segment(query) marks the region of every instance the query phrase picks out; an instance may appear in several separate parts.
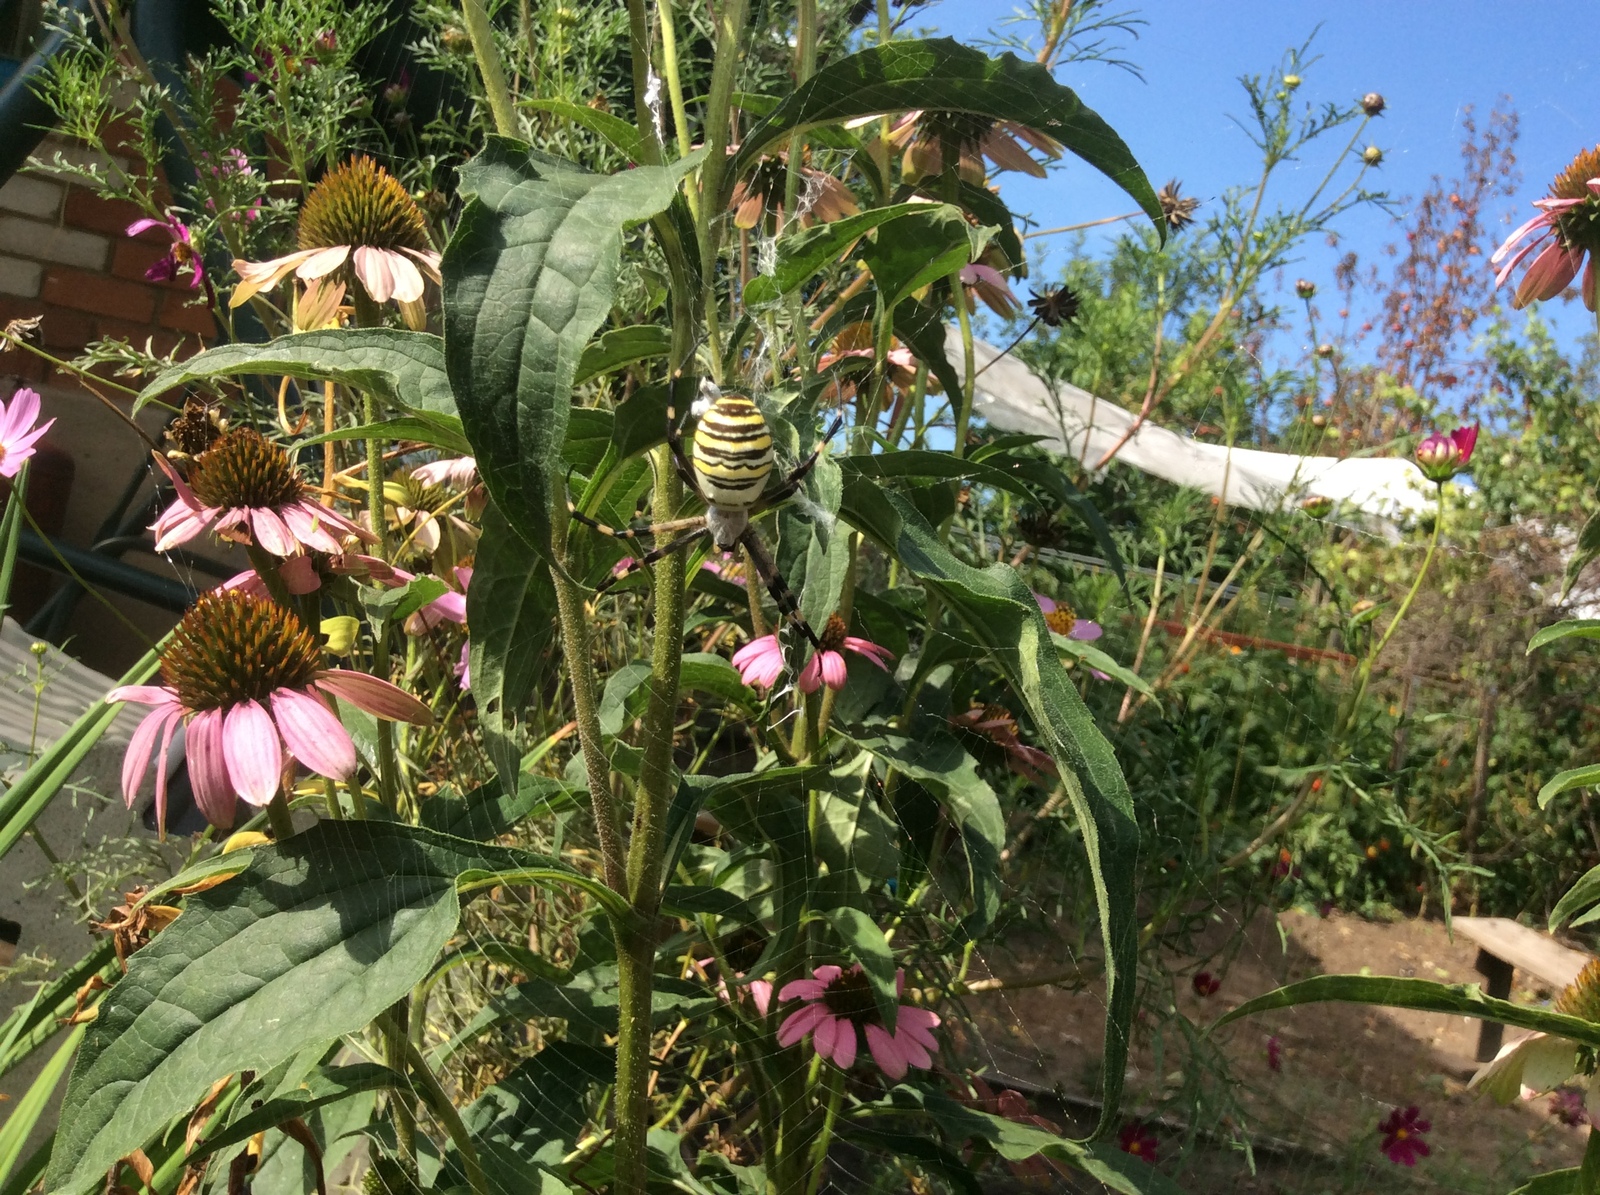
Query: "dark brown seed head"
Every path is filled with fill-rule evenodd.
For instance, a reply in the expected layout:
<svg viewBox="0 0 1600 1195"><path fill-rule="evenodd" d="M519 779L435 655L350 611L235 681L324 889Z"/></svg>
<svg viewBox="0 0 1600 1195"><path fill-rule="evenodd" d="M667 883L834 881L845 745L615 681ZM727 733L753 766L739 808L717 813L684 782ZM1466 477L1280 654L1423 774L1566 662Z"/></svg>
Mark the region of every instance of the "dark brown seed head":
<svg viewBox="0 0 1600 1195"><path fill-rule="evenodd" d="M181 620L161 660L163 681L176 690L184 706L192 711L227 708L247 700L263 701L279 688L306 689L324 663L315 639L292 613L275 603L231 590L204 594Z"/></svg>
<svg viewBox="0 0 1600 1195"><path fill-rule="evenodd" d="M330 248L335 246L368 247L392 250L429 250L424 214L400 182L366 156L357 156L329 172L316 186L300 212L298 231L300 249Z"/></svg>
<svg viewBox="0 0 1600 1195"><path fill-rule="evenodd" d="M227 509L242 507L280 509L300 499L305 494L305 486L285 451L252 429L242 428L224 433L212 446L197 457L190 471L189 482L197 498L206 506Z"/></svg>
<svg viewBox="0 0 1600 1195"><path fill-rule="evenodd" d="M1039 321L1053 328L1074 320L1080 308L1080 298L1068 287L1064 285L1042 291L1034 290L1028 306Z"/></svg>
<svg viewBox="0 0 1600 1195"><path fill-rule="evenodd" d="M881 1024L876 1001L869 981L864 972L852 969L845 971L825 989L822 999L831 1014L845 1019L856 1025Z"/></svg>
<svg viewBox="0 0 1600 1195"><path fill-rule="evenodd" d="M1194 212L1199 208L1199 199L1181 196L1181 181L1172 179L1158 191L1157 196L1165 220L1172 233L1180 232L1186 227L1194 222Z"/></svg>
<svg viewBox="0 0 1600 1195"><path fill-rule="evenodd" d="M830 615L819 637L822 651L839 652L843 647L844 641L848 634L848 627L839 614L835 613Z"/></svg>

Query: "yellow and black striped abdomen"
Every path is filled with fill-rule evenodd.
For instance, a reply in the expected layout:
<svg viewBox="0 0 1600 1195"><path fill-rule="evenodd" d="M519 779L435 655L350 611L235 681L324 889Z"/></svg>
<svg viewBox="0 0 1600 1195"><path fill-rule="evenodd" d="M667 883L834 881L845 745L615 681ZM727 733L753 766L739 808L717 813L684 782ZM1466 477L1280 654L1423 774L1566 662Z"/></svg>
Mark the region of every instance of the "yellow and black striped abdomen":
<svg viewBox="0 0 1600 1195"><path fill-rule="evenodd" d="M774 458L770 432L757 406L746 396L728 394L720 397L700 418L694 432L692 465L709 506L733 511L750 509L758 501L773 468Z"/></svg>

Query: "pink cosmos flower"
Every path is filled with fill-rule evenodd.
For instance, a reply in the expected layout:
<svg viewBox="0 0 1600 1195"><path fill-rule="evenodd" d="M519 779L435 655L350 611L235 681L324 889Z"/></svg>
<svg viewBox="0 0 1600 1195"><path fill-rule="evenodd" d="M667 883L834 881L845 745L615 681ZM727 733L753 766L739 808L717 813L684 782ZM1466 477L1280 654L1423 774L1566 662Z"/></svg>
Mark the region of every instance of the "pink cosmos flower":
<svg viewBox="0 0 1600 1195"><path fill-rule="evenodd" d="M197 805L213 824L223 829L233 825L237 797L257 807L266 805L278 793L287 769L297 762L320 775L348 781L359 764L354 746L330 700L337 696L378 717L423 724L433 721L428 707L386 680L356 671L324 668L320 647L294 614L275 604L238 591L213 591L202 596L184 616L162 658L162 685L123 686L111 691L108 701L130 701L153 707L131 738L122 771L123 796L130 808L136 798L159 736L158 762L165 759L176 726L186 722L186 753ZM158 765L155 792L158 823L165 829L166 770Z"/></svg>
<svg viewBox="0 0 1600 1195"><path fill-rule="evenodd" d="M479 480L475 457L462 457L441 459L418 466L411 470L411 475L429 486L446 485L456 489L467 489Z"/></svg>
<svg viewBox="0 0 1600 1195"><path fill-rule="evenodd" d="M1419 1106L1411 1105L1403 1109L1395 1108L1377 1130L1384 1136L1379 1148L1391 1162L1413 1168L1418 1159L1430 1155L1431 1149L1421 1137L1431 1130L1431 1122L1422 1118Z"/></svg>
<svg viewBox="0 0 1600 1195"><path fill-rule="evenodd" d="M284 451L249 428L229 431L193 463L187 483L160 453L153 456L176 490L176 497L151 527L156 536L155 552L163 552L210 530L221 539L257 545L275 556L286 557L313 550L340 555L348 538L374 542L376 537L334 510L317 503Z"/></svg>
<svg viewBox="0 0 1600 1195"><path fill-rule="evenodd" d="M1133 1120L1124 1125L1118 1135L1118 1146L1122 1151L1153 1164L1157 1159L1159 1140L1146 1124L1139 1120Z"/></svg>
<svg viewBox="0 0 1600 1195"><path fill-rule="evenodd" d="M1201 971L1194 975L1191 982L1193 989L1197 995L1203 998L1208 998L1214 995L1220 990L1221 981L1208 971Z"/></svg>
<svg viewBox="0 0 1600 1195"><path fill-rule="evenodd" d="M1429 480L1442 484L1467 468L1473 453L1479 432L1479 423L1468 427L1460 427L1447 434L1434 432L1420 442L1414 452L1415 461Z"/></svg>
<svg viewBox="0 0 1600 1195"><path fill-rule="evenodd" d="M40 394L29 388L20 388L14 392L9 402L0 401L0 478L13 479L36 450L34 445L54 425L55 417L36 427L41 407Z"/></svg>
<svg viewBox="0 0 1600 1195"><path fill-rule="evenodd" d="M815 1052L846 1071L854 1064L860 1044L858 1028L865 1034L866 1044L876 1064L892 1080L904 1079L909 1066L928 1069L938 1045L931 1031L940 1024L940 1018L930 1010L900 1004L896 1014L896 1028L893 1036L883 1027L869 981L858 964L847 971L833 964L815 967L812 978L791 981L778 992L780 1001L802 1000L804 1006L788 1015L778 1029L779 1046L791 1047L810 1033ZM897 991L904 991L904 972L896 971Z"/></svg>
<svg viewBox="0 0 1600 1195"><path fill-rule="evenodd" d="M1277 1035L1270 1035L1266 1044L1266 1058L1269 1069L1275 1072L1281 1072L1283 1052L1281 1042Z"/></svg>
<svg viewBox="0 0 1600 1195"><path fill-rule="evenodd" d="M1045 621L1053 632L1068 638L1081 641L1095 641L1103 635L1103 627L1091 620L1078 618L1072 608L1064 603L1059 603L1045 595L1035 592L1034 596L1045 615Z"/></svg>
<svg viewBox="0 0 1600 1195"><path fill-rule="evenodd" d="M150 229L161 228L171 237L171 246L168 253L147 268L144 275L147 280L154 282L168 282L176 278L181 266L188 265L191 271L191 289L198 289L202 283L204 272L201 259L193 247L189 228L169 213L165 219L145 218L133 222L126 228L126 236L137 236Z"/></svg>
<svg viewBox="0 0 1600 1195"><path fill-rule="evenodd" d="M1491 257L1490 264L1497 268L1495 286L1503 285L1517 266L1537 251L1515 293L1512 306L1518 310L1531 301L1557 298L1583 268L1582 295L1586 308L1596 310L1595 258L1600 252L1600 147L1580 153L1552 183L1550 196L1533 202L1540 212L1515 230Z"/></svg>
<svg viewBox="0 0 1600 1195"><path fill-rule="evenodd" d="M815 693L824 682L833 690L843 689L847 679L847 667L842 651L860 655L887 672L887 662L894 658L893 653L865 639L848 635L843 619L833 613L819 639L821 645L803 667L798 680L800 688L807 693ZM732 660L744 683L760 689L770 688L783 673L785 662L782 646L775 633L755 639L735 653Z"/></svg>

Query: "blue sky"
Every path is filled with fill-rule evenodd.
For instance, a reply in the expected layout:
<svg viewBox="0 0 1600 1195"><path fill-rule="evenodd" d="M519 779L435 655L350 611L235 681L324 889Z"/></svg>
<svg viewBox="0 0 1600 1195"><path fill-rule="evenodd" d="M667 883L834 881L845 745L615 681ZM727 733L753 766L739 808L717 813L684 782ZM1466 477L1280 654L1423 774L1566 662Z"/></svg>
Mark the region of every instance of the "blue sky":
<svg viewBox="0 0 1600 1195"><path fill-rule="evenodd" d="M1343 0L1336 4L1284 0L1131 0L1109 11L1133 10L1148 22L1124 48L1145 79L1097 62L1070 66L1059 76L1123 135L1155 185L1180 177L1186 193L1207 200L1258 176L1257 152L1229 117L1246 112L1237 76L1270 71L1284 51L1321 26L1312 49L1322 57L1305 75L1299 95L1308 101L1349 100L1376 89L1386 97L1389 110L1369 127L1386 154L1380 184L1398 197L1420 195L1434 174L1450 175L1459 164L1460 114L1470 104L1483 116L1503 96L1509 96L1522 120L1517 154L1524 178L1512 211L1519 222L1533 211L1528 205L1578 150L1600 143L1600 43L1595 0ZM1012 206L1049 227L1129 210L1125 196L1091 169L1075 161L1042 182L1006 175L1005 191ZM1012 0L936 0L918 12L914 23L973 42L1014 12ZM1339 225L1348 245L1370 262L1397 235L1389 216L1373 213ZM1280 193L1286 201L1313 188L1344 139L1335 132L1315 159L1285 167ZM1593 327L1582 305L1553 303L1546 312L1566 336ZM1318 248L1295 270L1327 286L1332 257Z"/></svg>

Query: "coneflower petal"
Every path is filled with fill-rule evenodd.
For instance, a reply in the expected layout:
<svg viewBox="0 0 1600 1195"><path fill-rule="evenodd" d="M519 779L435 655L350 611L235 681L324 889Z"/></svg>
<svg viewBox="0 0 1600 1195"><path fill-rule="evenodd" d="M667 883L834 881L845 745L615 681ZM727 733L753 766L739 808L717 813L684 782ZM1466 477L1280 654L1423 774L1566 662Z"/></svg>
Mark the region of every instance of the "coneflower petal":
<svg viewBox="0 0 1600 1195"><path fill-rule="evenodd" d="M223 750L223 712L218 709L201 711L191 719L186 730L186 752L190 776L197 806L211 823L221 829L227 829L233 824L236 801L236 794L229 776Z"/></svg>
<svg viewBox="0 0 1600 1195"><path fill-rule="evenodd" d="M387 263L393 283L393 298L401 304L417 302L423 297L425 286L423 276L417 264L408 257L398 252L386 250L378 250L386 255Z"/></svg>
<svg viewBox="0 0 1600 1195"><path fill-rule="evenodd" d="M395 279L390 264L390 253L368 246L358 246L354 252L354 268L356 275L374 302L385 303L393 296L395 289Z"/></svg>
<svg viewBox="0 0 1600 1195"><path fill-rule="evenodd" d="M283 761L278 731L270 715L253 699L236 704L227 711L223 728L223 752L228 774L238 794L252 805L265 806L276 794L280 786Z"/></svg>
<svg viewBox="0 0 1600 1195"><path fill-rule="evenodd" d="M298 543L280 516L270 508L250 508L249 522L255 543L274 556L287 557L295 553Z"/></svg>
<svg viewBox="0 0 1600 1195"><path fill-rule="evenodd" d="M141 722L131 738L124 758L121 776L122 790L126 807L131 809L138 795L158 734L179 716L179 711L171 705L158 705Z"/></svg>
<svg viewBox="0 0 1600 1195"><path fill-rule="evenodd" d="M859 1040L856 1026L850 1020L840 1019L836 1022L838 1027L832 1053L832 1060L841 1070L849 1070L854 1064L858 1052Z"/></svg>
<svg viewBox="0 0 1600 1195"><path fill-rule="evenodd" d="M309 769L321 775L346 780L355 774L358 760L351 738L338 718L315 696L298 690L280 689L272 695L272 713L289 752Z"/></svg>
<svg viewBox="0 0 1600 1195"><path fill-rule="evenodd" d="M315 686L385 719L425 725L432 723L433 717L429 708L417 699L388 681L358 671L339 669L320 670L316 675Z"/></svg>
<svg viewBox="0 0 1600 1195"><path fill-rule="evenodd" d="M349 246L340 245L317 250L310 252L298 266L296 274L302 281L311 281L325 276L342 266L349 257L351 251Z"/></svg>

